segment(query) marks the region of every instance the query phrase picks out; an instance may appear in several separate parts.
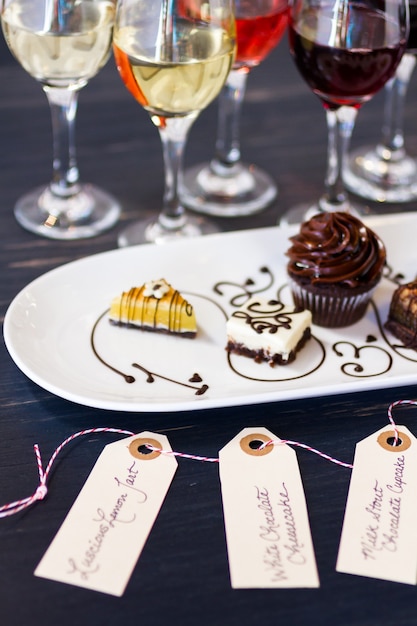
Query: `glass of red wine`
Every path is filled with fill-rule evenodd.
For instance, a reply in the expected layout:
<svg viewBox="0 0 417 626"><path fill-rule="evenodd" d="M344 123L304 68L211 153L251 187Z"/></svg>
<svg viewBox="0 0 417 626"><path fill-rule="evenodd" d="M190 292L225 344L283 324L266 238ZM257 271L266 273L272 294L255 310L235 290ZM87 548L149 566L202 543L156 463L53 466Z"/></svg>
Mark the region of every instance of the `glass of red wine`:
<svg viewBox="0 0 417 626"><path fill-rule="evenodd" d="M294 0L290 11L288 28L290 51L300 73L311 89L320 99L325 109L328 129L328 160L324 194L310 207L294 207L281 220L286 223L297 223L318 212L338 211L357 212L350 202L344 183L342 173L357 113L361 106L372 98L394 75L405 50L409 25L408 0Z"/></svg>
<svg viewBox="0 0 417 626"><path fill-rule="evenodd" d="M417 159L408 154L405 147L404 118L404 109L407 91L417 61L417 3L409 2L410 28L407 44L407 48L394 77L385 85L385 100L384 113L381 136L376 146L366 146L352 152L346 164L343 175L346 187L360 197L377 202L401 203L415 200L417 196Z"/></svg>
<svg viewBox="0 0 417 626"><path fill-rule="evenodd" d="M237 53L232 70L219 96L218 124L215 154L210 163L199 164L188 169L184 173L181 197L185 206L197 212L216 216L229 217L250 215L266 208L277 196L277 185L267 173L255 165L245 163L241 160L240 139L240 117L245 94L248 75L251 70L262 62L281 40L286 30L288 15L288 0L235 0L235 11L237 34Z"/></svg>

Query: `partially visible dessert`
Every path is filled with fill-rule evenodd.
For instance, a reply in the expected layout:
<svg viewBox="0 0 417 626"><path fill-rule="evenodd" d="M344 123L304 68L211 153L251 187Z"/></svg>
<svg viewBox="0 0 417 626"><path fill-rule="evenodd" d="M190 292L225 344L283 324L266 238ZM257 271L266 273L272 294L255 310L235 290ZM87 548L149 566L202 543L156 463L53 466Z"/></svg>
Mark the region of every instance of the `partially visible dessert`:
<svg viewBox="0 0 417 626"><path fill-rule="evenodd" d="M386 251L383 243L376 234L353 215L345 212L324 212L316 215L301 225L299 233L290 238L291 246L287 252L289 259L287 270L295 306L311 310L314 324L326 327L339 327L351 325L358 321L364 316L370 299L381 278L386 259Z"/></svg>
<svg viewBox="0 0 417 626"><path fill-rule="evenodd" d="M304 310L297 310L276 300L253 297L245 305L233 312L226 324L227 336L227 348L228 352L246 356L253 359L258 363L266 361L272 366L277 365L284 365L294 361L296 354L304 345L311 336L311 312Z"/></svg>
<svg viewBox="0 0 417 626"><path fill-rule="evenodd" d="M385 328L391 332L396 337L401 340L405 347L417 350L417 279L406 284L400 286L394 291L389 310L388 318L385 324Z"/></svg>
<svg viewBox="0 0 417 626"><path fill-rule="evenodd" d="M139 287L132 287L128 292L124 292L113 299L109 313L110 322L114 324L151 331L170 333L184 337L195 338L197 331L196 319L193 306L176 290L163 279L148 282Z"/></svg>

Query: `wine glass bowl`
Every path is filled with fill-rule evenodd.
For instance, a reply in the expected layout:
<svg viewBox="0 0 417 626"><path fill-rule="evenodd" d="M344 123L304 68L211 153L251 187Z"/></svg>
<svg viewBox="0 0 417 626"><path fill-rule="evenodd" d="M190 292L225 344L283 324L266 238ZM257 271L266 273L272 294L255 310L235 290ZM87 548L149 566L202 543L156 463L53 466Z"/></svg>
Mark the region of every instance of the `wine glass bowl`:
<svg viewBox="0 0 417 626"><path fill-rule="evenodd" d="M53 137L53 170L51 182L46 186L41 186L27 193L17 200L14 211L17 221L27 230L49 238L58 239L77 239L95 236L113 226L119 218L120 206L113 196L92 184L85 184L80 181L75 148L75 123L79 91L106 64L111 52L111 39L116 5L110 0L24 0L3 0L1 11L2 29L9 48L22 67L41 84L48 100L51 112Z"/></svg>
<svg viewBox="0 0 417 626"><path fill-rule="evenodd" d="M357 209L350 202L344 183L342 173L354 124L358 110L393 77L405 49L408 26L408 8L405 0L294 0L291 8L289 22L289 41L291 54L300 73L310 88L319 98L326 112L328 131L327 171L325 181L325 191L321 198L309 207L296 207L283 216L282 222L299 222L303 216L324 211L348 211L357 213Z"/></svg>
<svg viewBox="0 0 417 626"><path fill-rule="evenodd" d="M157 219L140 221L127 227L119 238L119 246L141 243L163 243L175 239L203 234L217 230L215 226L199 217L195 218L186 214L178 194L182 170L183 153L189 129L199 114L218 94L224 84L233 62L235 50L235 23L232 0L119 0L113 39L114 56L120 76L126 87L147 112L159 132L162 144L165 169L165 184L163 208Z"/></svg>
<svg viewBox="0 0 417 626"><path fill-rule="evenodd" d="M250 215L264 209L273 202L277 194L277 187L270 175L254 164L245 163L241 158L240 141L240 118L249 73L266 58L281 40L286 30L288 15L288 0L236 0L235 5L237 40L237 53L233 67L219 96L218 121L215 155L209 163L198 164L185 170L181 193L181 197L185 205L196 212L223 217Z"/></svg>
<svg viewBox="0 0 417 626"><path fill-rule="evenodd" d="M343 174L346 187L360 197L377 202L403 203L412 201L417 198L417 159L407 153L405 145L404 120L404 109L406 97L411 78L415 69L417 58L417 4L413 1L409 2L410 24L406 50L395 75L385 86L385 100L383 121L380 139L376 145L361 147L351 153L345 165Z"/></svg>

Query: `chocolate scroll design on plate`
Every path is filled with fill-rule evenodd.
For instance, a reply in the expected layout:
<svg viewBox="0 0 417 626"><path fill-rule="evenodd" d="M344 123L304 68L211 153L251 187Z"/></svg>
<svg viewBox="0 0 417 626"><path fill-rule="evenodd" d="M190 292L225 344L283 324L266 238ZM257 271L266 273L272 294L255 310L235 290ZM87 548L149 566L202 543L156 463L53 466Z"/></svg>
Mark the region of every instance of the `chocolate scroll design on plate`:
<svg viewBox="0 0 417 626"><path fill-rule="evenodd" d="M393 268L390 265L386 264L383 270L383 277L385 278L396 285L400 285L404 281L405 277L403 273L399 272L395 272Z"/></svg>
<svg viewBox="0 0 417 626"><path fill-rule="evenodd" d="M229 281L220 281L214 285L213 289L218 295L225 296L224 288L238 289L238 293L231 297L230 304L235 307L243 306L253 295L267 291L274 284L274 277L270 269L266 266L262 266L259 270L260 274L266 275L267 280L266 284L260 287L256 287L256 283L254 279L249 277L245 280L243 284Z"/></svg>
<svg viewBox="0 0 417 626"><path fill-rule="evenodd" d="M179 381L148 369L144 365L134 362L130 365L140 371L145 375L145 381L148 383L154 383L157 378L193 390L195 395L202 395L209 389L208 385L203 383L201 376L196 372L190 376L187 382ZM97 318L94 324L91 332L90 341L91 347L96 358L107 368L123 378L127 384L131 384L136 382L136 378L132 375L114 366L108 361L101 356L96 344L96 332L100 324L108 316L109 308Z"/></svg>
<svg viewBox="0 0 417 626"><path fill-rule="evenodd" d="M386 373L391 369L393 362L393 358L389 351L380 346L370 345L378 340L374 335L368 334L363 345L358 345L350 341L342 340L334 343L332 347L335 354L339 357L347 359L340 368L342 372L348 376L358 378L365 378L381 376ZM375 302L372 298L369 303L373 310L378 328L382 338L396 353L402 356L389 341L385 333L380 314ZM396 273L395 276L390 268L390 272L393 277L392 282L403 274ZM371 365L366 361L366 356L370 357ZM383 360L380 358L383 354Z"/></svg>
<svg viewBox="0 0 417 626"><path fill-rule="evenodd" d="M355 359L354 361L348 360L343 363L340 369L345 375L358 378L367 378L380 376L389 371L392 367L393 359L389 352L380 346L374 346L366 344L359 346L350 341L342 340L333 344L333 350L338 357L349 359ZM371 366L365 360L366 354L371 355L372 350L372 357L378 352L384 355L385 359L382 364L380 359L372 358L372 366L376 363L378 367L375 372L370 370ZM377 339L369 334L366 340L370 343Z"/></svg>
<svg viewBox="0 0 417 626"><path fill-rule="evenodd" d="M296 362L297 366L302 360L303 351L306 358L309 347L314 346L314 355L312 356L310 351L308 358L302 367L293 368L293 364L271 368L265 363L254 363L254 360L227 352L227 359L230 369L237 375L248 380L257 382L274 383L284 383L301 379L309 376L321 368L326 358L326 350L324 345L318 337L311 335L310 339L297 358ZM254 372L260 373L256 376Z"/></svg>

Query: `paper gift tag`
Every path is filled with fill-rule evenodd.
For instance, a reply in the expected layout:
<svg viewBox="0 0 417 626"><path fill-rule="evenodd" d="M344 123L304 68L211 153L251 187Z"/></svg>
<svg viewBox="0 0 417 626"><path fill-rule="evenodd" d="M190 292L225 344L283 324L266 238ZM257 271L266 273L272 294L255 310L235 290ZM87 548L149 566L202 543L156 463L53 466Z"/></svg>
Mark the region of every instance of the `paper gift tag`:
<svg viewBox="0 0 417 626"><path fill-rule="evenodd" d="M391 444L395 433L389 426L357 443L347 502L336 569L340 572L411 584L416 584L417 572L417 439L403 426L399 426L399 445L395 447Z"/></svg>
<svg viewBox="0 0 417 626"><path fill-rule="evenodd" d="M319 583L309 524L304 492L295 451L285 444L271 445L259 448L261 444L278 438L264 428L246 428L219 452L220 476L231 584L233 588L265 588L318 587Z"/></svg>
<svg viewBox="0 0 417 626"><path fill-rule="evenodd" d="M99 457L80 493L55 537L35 571L36 576L42 577L118 596L122 595L159 511L177 468L177 462L174 456L161 453L146 447L147 442L158 450L171 451L167 438L163 435L145 432L107 445Z"/></svg>

